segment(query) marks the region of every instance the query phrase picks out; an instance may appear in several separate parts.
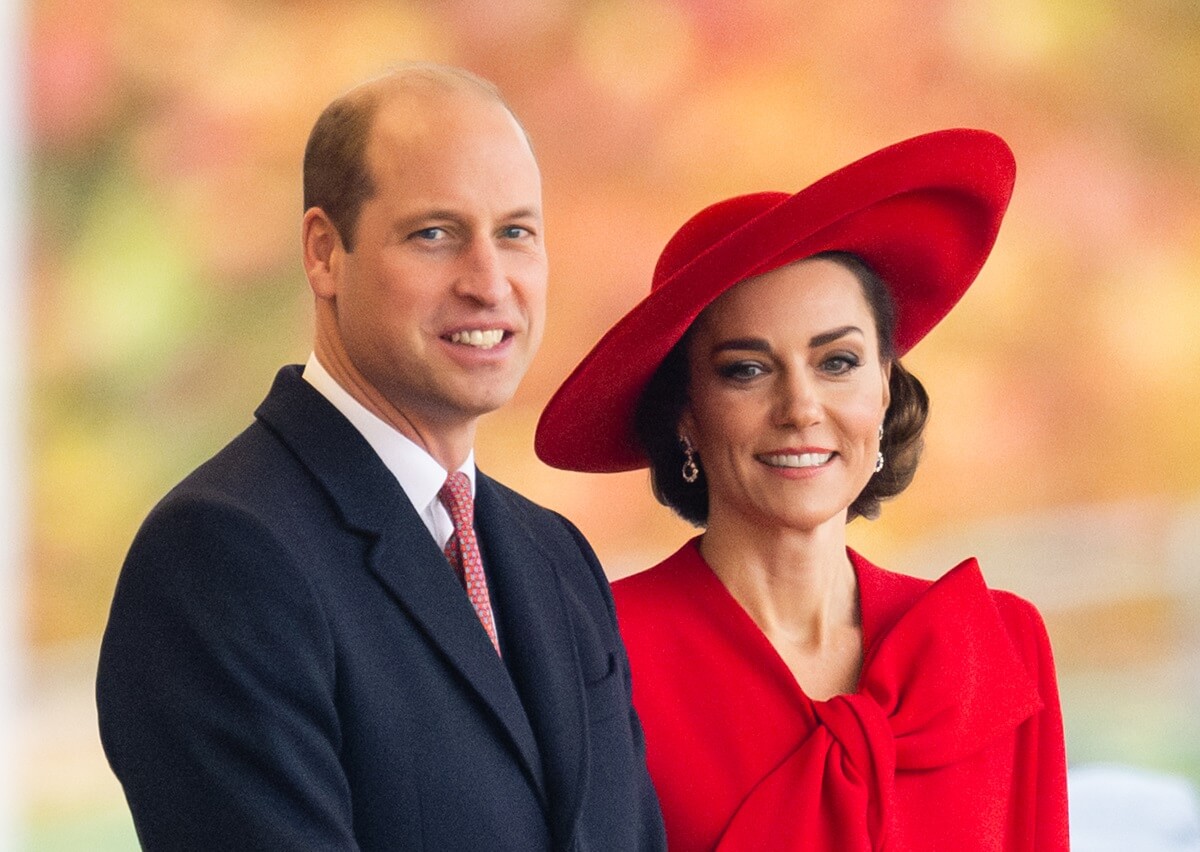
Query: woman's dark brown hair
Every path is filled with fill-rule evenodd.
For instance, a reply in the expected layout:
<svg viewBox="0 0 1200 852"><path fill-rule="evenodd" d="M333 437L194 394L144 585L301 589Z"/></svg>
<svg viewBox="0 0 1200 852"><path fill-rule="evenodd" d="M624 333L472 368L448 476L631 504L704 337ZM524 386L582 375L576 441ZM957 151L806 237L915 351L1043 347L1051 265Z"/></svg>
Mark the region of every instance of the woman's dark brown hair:
<svg viewBox="0 0 1200 852"><path fill-rule="evenodd" d="M896 305L884 281L859 256L845 252L826 252L813 257L834 261L850 271L859 282L876 323L881 361L892 364L889 382L890 402L884 421L884 434L880 448L886 460L883 469L874 475L849 508L847 521L859 516L873 519L879 516L882 501L900 494L911 482L918 465L929 408L929 397L918 379L906 370L895 356ZM708 490L702 459L699 459L700 475L694 483L685 482L680 473L685 459L678 435L678 423L687 401L689 332L672 348L643 391L635 413L635 433L650 462L651 485L656 498L692 524L704 527L708 514Z"/></svg>

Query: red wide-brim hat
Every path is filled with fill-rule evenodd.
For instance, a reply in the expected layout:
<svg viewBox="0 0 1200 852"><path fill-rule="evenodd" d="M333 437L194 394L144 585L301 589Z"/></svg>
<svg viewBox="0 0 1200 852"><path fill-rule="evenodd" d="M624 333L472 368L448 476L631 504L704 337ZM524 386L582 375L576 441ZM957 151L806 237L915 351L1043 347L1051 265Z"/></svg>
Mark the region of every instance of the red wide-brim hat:
<svg viewBox="0 0 1200 852"><path fill-rule="evenodd" d="M895 353L902 356L945 316L976 278L993 245L1012 191L1016 165L1010 148L998 136L981 130L951 129L922 135L882 149L835 172L795 194L765 192L731 198L702 210L676 231L659 258L648 295L605 334L552 397L541 416L534 441L537 455L551 467L590 472L618 472L648 465L634 432L634 410L651 376L701 312L732 285L797 260L828 251L844 251L860 256L886 283L897 307Z"/></svg>

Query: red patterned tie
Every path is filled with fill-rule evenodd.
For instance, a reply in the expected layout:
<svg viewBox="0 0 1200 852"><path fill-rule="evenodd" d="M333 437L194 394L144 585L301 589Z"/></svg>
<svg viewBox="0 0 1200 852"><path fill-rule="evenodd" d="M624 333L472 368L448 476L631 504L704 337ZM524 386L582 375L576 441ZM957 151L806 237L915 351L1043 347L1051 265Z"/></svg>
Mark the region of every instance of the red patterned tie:
<svg viewBox="0 0 1200 852"><path fill-rule="evenodd" d="M466 589L469 598L498 655L500 650L481 557L473 527L473 503L468 476L460 471L450 473L438 496L453 520L455 531L445 546L445 555Z"/></svg>

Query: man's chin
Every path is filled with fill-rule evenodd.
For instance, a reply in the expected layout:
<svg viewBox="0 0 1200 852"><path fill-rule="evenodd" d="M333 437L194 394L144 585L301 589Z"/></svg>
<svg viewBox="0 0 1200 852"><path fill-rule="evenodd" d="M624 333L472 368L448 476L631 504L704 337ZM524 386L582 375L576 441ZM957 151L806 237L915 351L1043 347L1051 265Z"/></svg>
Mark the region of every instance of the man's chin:
<svg viewBox="0 0 1200 852"><path fill-rule="evenodd" d="M506 381L494 380L487 382L474 383L469 387L459 388L443 397L441 408L448 418L461 421L480 418L506 406L516 395L520 382L514 379Z"/></svg>

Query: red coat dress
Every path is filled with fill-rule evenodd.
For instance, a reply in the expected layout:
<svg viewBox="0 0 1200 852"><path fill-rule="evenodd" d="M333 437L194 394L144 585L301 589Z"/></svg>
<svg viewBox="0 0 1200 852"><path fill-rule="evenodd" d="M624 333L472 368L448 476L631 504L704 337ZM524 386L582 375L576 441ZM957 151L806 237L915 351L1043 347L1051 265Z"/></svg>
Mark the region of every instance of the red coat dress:
<svg viewBox="0 0 1200 852"><path fill-rule="evenodd" d="M1066 772L1061 717L1050 646L1042 620L1031 604L1007 592L987 590L975 560L966 560L935 583L886 571L849 552L859 585L864 659L857 692L817 702L807 697L766 637L704 562L695 539L656 567L613 584L619 620L631 663L634 703L644 727L650 772L661 800L671 852L795 850L1067 850Z"/></svg>

